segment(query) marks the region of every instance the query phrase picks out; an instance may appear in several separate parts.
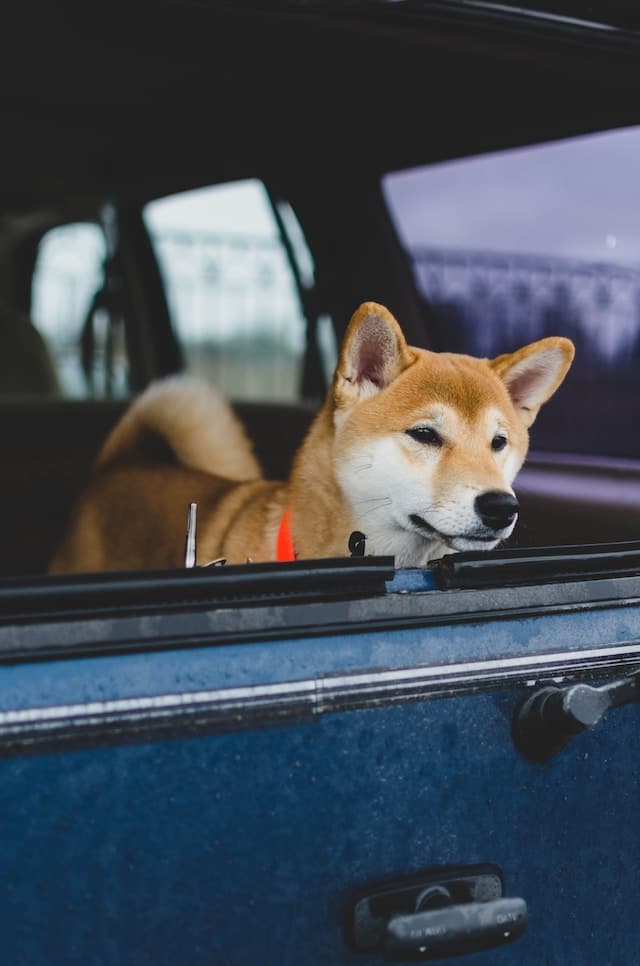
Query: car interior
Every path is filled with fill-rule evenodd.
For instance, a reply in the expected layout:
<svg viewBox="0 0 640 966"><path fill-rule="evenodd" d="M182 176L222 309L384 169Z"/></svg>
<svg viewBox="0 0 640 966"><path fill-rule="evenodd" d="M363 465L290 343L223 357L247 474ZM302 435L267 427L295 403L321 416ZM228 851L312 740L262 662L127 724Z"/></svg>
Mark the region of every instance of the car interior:
<svg viewBox="0 0 640 966"><path fill-rule="evenodd" d="M0 36L4 132L0 168L0 418L4 448L0 485L1 571L4 576L43 573L103 439L130 399L153 380L186 369L212 379L230 396L250 435L267 477L283 478L329 382L337 344L356 305L372 299L390 307L412 345L493 356L546 334L571 336L577 345L576 369L534 427L530 457L515 486L522 507L513 547L640 540L640 252L624 214L634 209L637 105L632 83L633 55L621 39L614 70L609 50L573 29L524 28L517 15L492 23L459 4L181 3L114 2L99 20L83 6L71 4L64 18L51 6L28 0L11 14L11 28ZM533 175L522 159L543 159Z"/></svg>

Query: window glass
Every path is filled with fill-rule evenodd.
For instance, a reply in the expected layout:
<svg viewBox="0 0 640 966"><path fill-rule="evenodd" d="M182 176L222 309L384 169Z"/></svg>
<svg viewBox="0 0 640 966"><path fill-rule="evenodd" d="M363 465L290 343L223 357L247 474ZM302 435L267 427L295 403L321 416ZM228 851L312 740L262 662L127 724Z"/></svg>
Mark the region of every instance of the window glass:
<svg viewBox="0 0 640 966"><path fill-rule="evenodd" d="M197 189L151 202L144 208L144 217L161 267L173 323L189 369L213 382L225 394L236 399L291 400L299 397L301 369L305 340L305 323L292 273L265 188L257 179Z"/></svg>
<svg viewBox="0 0 640 966"><path fill-rule="evenodd" d="M630 128L393 173L384 179L385 195L401 239L412 262L416 280L430 310L435 347L491 357L547 335L568 335L576 345L576 361L556 400L542 412L533 429L532 442L537 448L640 458L640 437L628 431L640 418L640 223L638 199L637 163L640 156L640 128Z"/></svg>
<svg viewBox="0 0 640 966"><path fill-rule="evenodd" d="M103 287L106 241L102 229L95 223L75 223L54 228L44 235L39 245L32 283L31 315L34 323L46 342L54 361L61 393L72 397L124 395L128 392L128 363L122 320L93 300Z"/></svg>

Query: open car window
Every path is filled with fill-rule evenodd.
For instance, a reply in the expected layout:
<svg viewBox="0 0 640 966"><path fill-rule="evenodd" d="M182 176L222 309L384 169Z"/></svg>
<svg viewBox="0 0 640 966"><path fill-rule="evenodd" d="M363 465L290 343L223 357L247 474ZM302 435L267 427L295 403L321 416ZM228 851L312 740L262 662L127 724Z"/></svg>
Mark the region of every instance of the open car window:
<svg viewBox="0 0 640 966"><path fill-rule="evenodd" d="M491 357L552 334L570 337L576 346L576 360L556 402L541 414L532 430L533 448L566 453L628 458L640 458L640 441L630 430L640 418L640 228L637 216L637 160L640 153L640 128L630 128L457 160L389 174L384 180L385 196L403 244L411 260L416 283L426 303L435 348Z"/></svg>

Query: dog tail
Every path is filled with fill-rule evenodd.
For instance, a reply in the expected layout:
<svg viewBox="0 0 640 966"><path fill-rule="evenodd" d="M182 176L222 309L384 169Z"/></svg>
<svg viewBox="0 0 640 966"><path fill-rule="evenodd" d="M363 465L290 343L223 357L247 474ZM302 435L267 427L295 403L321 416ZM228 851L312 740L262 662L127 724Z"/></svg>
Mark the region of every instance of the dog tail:
<svg viewBox="0 0 640 966"><path fill-rule="evenodd" d="M227 402L206 382L188 375L177 375L155 382L136 399L108 436L98 456L96 466L102 468L114 462L125 461L146 462L150 455L169 451L177 462L185 466L236 481L259 479L262 474L244 429Z"/></svg>

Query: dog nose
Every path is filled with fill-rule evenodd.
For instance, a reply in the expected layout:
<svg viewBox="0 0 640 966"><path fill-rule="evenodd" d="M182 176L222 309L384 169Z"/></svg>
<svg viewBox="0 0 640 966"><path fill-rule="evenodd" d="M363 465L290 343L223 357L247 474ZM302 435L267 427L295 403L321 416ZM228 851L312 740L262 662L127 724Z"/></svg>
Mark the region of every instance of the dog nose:
<svg viewBox="0 0 640 966"><path fill-rule="evenodd" d="M475 508L483 523L495 530L505 529L515 518L519 509L518 500L510 493L502 491L488 491L477 496L475 502Z"/></svg>

